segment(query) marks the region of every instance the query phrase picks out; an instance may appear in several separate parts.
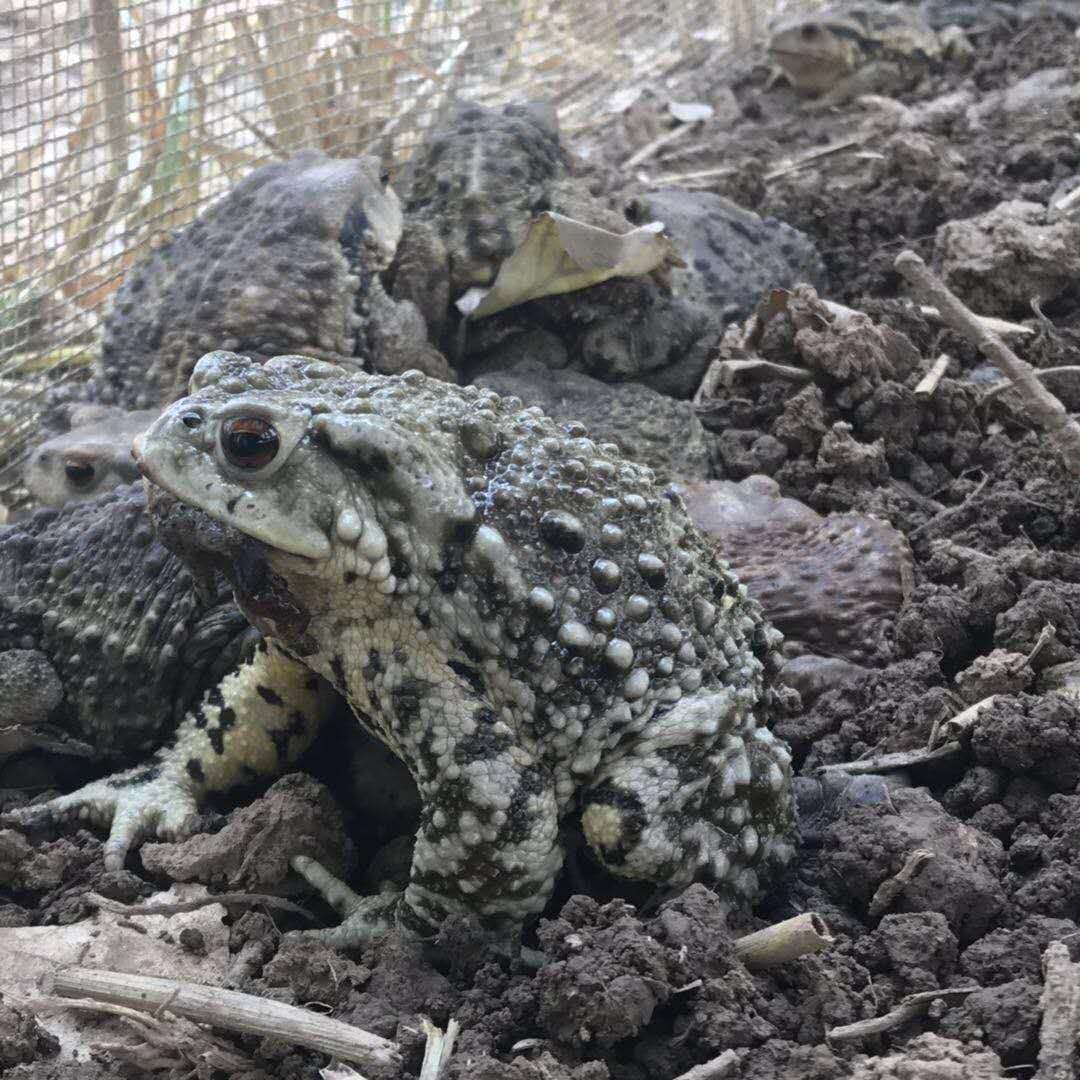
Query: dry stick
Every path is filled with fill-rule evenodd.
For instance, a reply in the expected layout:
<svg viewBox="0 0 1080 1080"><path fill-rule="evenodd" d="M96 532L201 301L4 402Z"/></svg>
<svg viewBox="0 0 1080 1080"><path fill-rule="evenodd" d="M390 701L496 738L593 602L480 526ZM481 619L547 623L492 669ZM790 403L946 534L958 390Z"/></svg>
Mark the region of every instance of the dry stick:
<svg viewBox="0 0 1080 1080"><path fill-rule="evenodd" d="M934 858L934 853L924 849L916 849L909 854L900 870L881 884L875 892L868 906L868 917L875 919L886 912L911 880L918 874L924 864Z"/></svg>
<svg viewBox="0 0 1080 1080"><path fill-rule="evenodd" d="M127 917L136 916L168 916L197 910L216 903L227 905L263 906L300 915L312 923L318 921L314 915L301 906L283 898L267 894L233 893L209 894L203 897L180 902L137 905L128 905L102 896L94 892L89 892L82 898L100 909Z"/></svg>
<svg viewBox="0 0 1080 1080"><path fill-rule="evenodd" d="M1044 986L1040 1002L1043 1013L1040 1035L1037 1080L1075 1080L1073 1062L1077 1039L1077 1026L1080 1021L1080 966L1071 961L1068 948L1062 941L1054 941L1048 945L1043 955Z"/></svg>
<svg viewBox="0 0 1080 1080"><path fill-rule="evenodd" d="M739 1057L733 1049L727 1049L714 1059L696 1066L678 1076L673 1080L719 1080L730 1073L739 1063Z"/></svg>
<svg viewBox="0 0 1080 1080"><path fill-rule="evenodd" d="M803 956L819 952L835 942L826 924L818 913L807 912L738 939L734 944L735 955L750 971L757 971L785 963Z"/></svg>
<svg viewBox="0 0 1080 1080"><path fill-rule="evenodd" d="M445 1033L427 1018L422 1017L422 1026L427 1038L424 1055L418 1080L438 1080L445 1072L461 1027L455 1019L449 1019Z"/></svg>
<svg viewBox="0 0 1080 1080"><path fill-rule="evenodd" d="M629 170L634 168L647 160L660 150L683 137L693 129L699 127L700 122L678 124L675 128L666 131L646 144L623 162L622 168Z"/></svg>
<svg viewBox="0 0 1080 1080"><path fill-rule="evenodd" d="M762 180L766 183L799 169L817 160L843 151L862 144L865 140L861 138L849 138L802 155L796 159L765 174Z"/></svg>
<svg viewBox="0 0 1080 1080"><path fill-rule="evenodd" d="M915 290L937 307L945 324L966 338L1014 382L1031 418L1045 430L1058 449L1066 468L1075 476L1080 475L1080 424L1071 418L1060 401L1044 387L1035 374L1035 369L1016 355L997 334L987 329L978 319L929 269L921 258L908 249L897 256L894 266Z"/></svg>
<svg viewBox="0 0 1080 1080"><path fill-rule="evenodd" d="M946 372L950 362L949 354L942 353L913 390L916 397L927 398L933 395Z"/></svg>
<svg viewBox="0 0 1080 1080"><path fill-rule="evenodd" d="M53 974L52 991L62 996L85 997L151 1011L168 1001L169 1011L194 1021L245 1033L273 1037L363 1065L402 1067L400 1054L396 1043L346 1023L266 998L224 989L175 980L84 968L65 968Z"/></svg>
<svg viewBox="0 0 1080 1080"><path fill-rule="evenodd" d="M966 708L959 713L945 721L931 731L929 749L933 749L935 744L945 739L960 742L969 738L974 727L980 716L994 704L1000 695L990 695Z"/></svg>
<svg viewBox="0 0 1080 1080"><path fill-rule="evenodd" d="M959 755L963 751L960 742L954 740L932 749L918 749L894 752L854 761L823 766L816 770L819 774L840 772L846 775L861 775L905 769L946 759Z"/></svg>
<svg viewBox="0 0 1080 1080"><path fill-rule="evenodd" d="M1035 369L1034 374L1038 379L1045 379L1049 376L1066 373L1075 374L1080 373L1080 365L1060 365L1047 368ZM1009 379L989 388L982 395L981 402L982 404L1015 385Z"/></svg>
<svg viewBox="0 0 1080 1080"><path fill-rule="evenodd" d="M885 1015L836 1027L825 1033L829 1042L850 1042L882 1034L926 1014L934 1000L961 999L978 990L978 985L961 988L948 988L912 994L902 999L899 1005Z"/></svg>
<svg viewBox="0 0 1080 1080"><path fill-rule="evenodd" d="M1026 325L1004 320L992 316L974 315L984 329L1004 335L1031 335L1036 333L1035 329ZM920 305L918 310L922 316L938 321L944 321L938 308L932 305Z"/></svg>
<svg viewBox="0 0 1080 1080"><path fill-rule="evenodd" d="M1055 202L1052 209L1060 213L1066 213L1080 202L1080 186L1078 186Z"/></svg>

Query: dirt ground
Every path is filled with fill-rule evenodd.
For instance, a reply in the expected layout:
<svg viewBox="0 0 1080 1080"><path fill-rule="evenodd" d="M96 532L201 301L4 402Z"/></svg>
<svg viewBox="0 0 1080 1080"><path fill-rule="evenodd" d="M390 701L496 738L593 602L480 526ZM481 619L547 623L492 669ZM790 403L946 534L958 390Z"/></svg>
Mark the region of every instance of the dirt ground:
<svg viewBox="0 0 1080 1080"><path fill-rule="evenodd" d="M720 436L716 476L736 479L761 470L819 513L860 512L886 519L910 541L915 578L872 666L832 669L780 725L799 770L925 748L934 730L969 704L998 695L956 751L900 770L883 801L850 806L804 842L796 863L753 915L728 918L704 885L665 898L632 891L573 853L556 897L527 943L544 954L540 967L492 953L468 923L448 923L435 946L423 949L392 938L351 957L287 934L308 925L296 914L238 903L153 921L97 914L91 893L130 905L164 888L279 893L286 887L328 927L337 917L287 875L288 854L315 853L363 891L400 875L416 807L393 761L352 765L370 751L344 722L321 736L301 775L287 776L254 802L210 816L214 832L179 845L147 844L137 871L101 872L99 838L81 830L31 849L16 833L0 833L0 925L21 934L27 957L51 941L55 958L121 958L151 973L175 972L314 1008L400 1043L405 1066L384 1076L417 1077L425 1041L419 1017L462 1027L446 1076L456 1080L668 1080L731 1049L736 1061L723 1075L748 1080L1022 1077L1034 1074L1040 1045L1042 952L1054 940L1080 956L1080 696L1070 696L1080 665L1080 514L1075 485L1010 390L983 397L993 375L974 348L907 303L892 261L908 245L944 270L977 312L1023 322L1031 331L1009 341L1036 368L1080 364L1080 224L1024 221L1042 233L1030 252L1009 220L985 225L982 249L948 223L987 214L1008 199L1047 204L1080 182L1080 43L1066 20L1046 16L1015 30L978 35L972 64L935 74L898 102L858 103L811 116L784 87L766 88L766 67L698 70L640 100L579 146L597 188L615 196L675 174L713 173L693 182L802 229L816 240L831 276L827 297L871 316L852 340L803 296L802 320L775 318L759 347L764 358L814 372L802 388L768 377L737 382L700 407L702 423ZM71 1057L72 1036L49 1015L35 1018L14 999L0 1003L0 1074L14 1078L129 1076L273 1078L345 1077L322 1056L270 1038L225 1034L213 1046L199 1035L148 1051L119 1019L99 1026L95 1041L115 1048ZM753 975L733 955L734 938L803 910L819 912L836 939L823 953ZM712 103L715 118L626 178L617 165L665 129L667 99ZM886 1013L908 994L968 987L884 1034L827 1040L830 1029ZM917 849L933 855L889 901L877 892ZM1067 371L1047 383L1071 409L1080 409L1080 380ZM913 389L939 354L951 356L946 375L929 397ZM1066 255L1043 267L1037 255L1061 241ZM800 157L844 141L847 148L797 165ZM26 963L26 986L50 965ZM884 347L893 330L915 349Z"/></svg>

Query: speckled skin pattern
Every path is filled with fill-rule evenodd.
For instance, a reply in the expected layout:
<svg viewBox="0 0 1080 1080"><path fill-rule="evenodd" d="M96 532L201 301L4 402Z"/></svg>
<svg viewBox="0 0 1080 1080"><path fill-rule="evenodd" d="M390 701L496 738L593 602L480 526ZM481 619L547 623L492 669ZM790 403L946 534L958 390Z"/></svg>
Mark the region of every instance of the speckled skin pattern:
<svg viewBox="0 0 1080 1080"><path fill-rule="evenodd" d="M791 16L772 28L768 53L800 95L821 96L820 105L835 105L865 93L898 93L917 84L931 65L943 56L943 43L917 9L904 4L875 3L869 0Z"/></svg>
<svg viewBox="0 0 1080 1080"><path fill-rule="evenodd" d="M27 715L25 697L0 699L0 725L46 723L90 747L101 763L137 760L153 752L147 763L90 784L73 793L5 815L5 824L32 825L76 816L110 826L104 861L112 868L122 865L129 847L145 836L174 837L190 830L200 797L240 781L278 773L308 746L325 703L325 692L306 668L273 654L234 604L228 584L206 563L191 570L159 542L147 514L146 487L140 482L59 511L43 509L0 531L0 686L16 684L30 657L39 665L35 681L42 685L53 676L60 692L43 698L38 713ZM214 764L225 731L231 729L233 754L226 780ZM262 698L251 679L255 667L273 672L276 691ZM243 698L239 685L259 707L230 714L223 700ZM195 775L173 764L205 759L206 770ZM163 749L177 729L176 742Z"/></svg>
<svg viewBox="0 0 1080 1080"><path fill-rule="evenodd" d="M58 507L91 499L113 488L136 481L140 477L131 452L133 437L147 427L158 414L158 410L125 411L109 409L107 414L95 422L74 428L68 433L49 439L32 451L24 467L24 482L36 506Z"/></svg>
<svg viewBox="0 0 1080 1080"><path fill-rule="evenodd" d="M88 399L131 409L158 408L184 395L194 362L208 349L230 347L262 359L294 348L335 360L364 355L365 306L370 291L380 289L377 273L388 265L401 233L401 211L396 194L383 182L375 159L330 160L318 151L304 151L288 161L257 168L210 208L132 268L118 291L104 325L101 361L87 390Z"/></svg>
<svg viewBox="0 0 1080 1080"><path fill-rule="evenodd" d="M872 666L892 660L891 640L896 617L913 589L914 560L906 537L885 521L858 513L821 515L797 500L781 497L777 482L765 476L753 476L738 482L711 480L678 485L690 516L701 531L712 538L771 620L785 635L784 651L793 656L804 650Z"/></svg>
<svg viewBox="0 0 1080 1080"><path fill-rule="evenodd" d="M237 542L231 575L240 607L280 650L329 680L349 701L359 721L403 759L417 783L423 807L409 884L395 910L399 925L427 934L450 912L472 912L492 928L517 926L544 907L562 862L559 823L578 811L584 835L603 864L618 875L677 886L700 876L713 879L731 903L754 898L764 875L791 856L790 754L765 724L781 702L771 685L780 636L687 517L677 496L656 486L649 470L590 440L579 424L559 425L516 399L433 381L416 372L390 377L356 374L302 357L278 357L262 367L231 353L214 353L199 361L189 397L173 406L135 444L146 478L220 526L248 537L248 548ZM256 425L268 436L257 465L237 456L232 432ZM229 729L213 762L229 769L237 735ZM185 557L191 558L208 526L192 518ZM273 673L254 671L254 681L270 688Z"/></svg>

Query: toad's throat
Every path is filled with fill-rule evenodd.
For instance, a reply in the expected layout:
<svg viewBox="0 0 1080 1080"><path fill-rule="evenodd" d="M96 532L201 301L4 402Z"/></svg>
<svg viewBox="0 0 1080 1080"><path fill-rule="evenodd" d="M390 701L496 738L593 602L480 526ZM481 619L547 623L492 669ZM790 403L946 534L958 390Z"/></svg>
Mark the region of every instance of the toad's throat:
<svg viewBox="0 0 1080 1080"><path fill-rule="evenodd" d="M219 572L233 587L237 603L251 623L264 634L297 644L304 638L311 617L308 609L290 590L287 583L270 565L270 548L264 543L235 528L223 524L205 512L184 502L150 481L146 481L149 513L162 544L184 561L198 580Z"/></svg>

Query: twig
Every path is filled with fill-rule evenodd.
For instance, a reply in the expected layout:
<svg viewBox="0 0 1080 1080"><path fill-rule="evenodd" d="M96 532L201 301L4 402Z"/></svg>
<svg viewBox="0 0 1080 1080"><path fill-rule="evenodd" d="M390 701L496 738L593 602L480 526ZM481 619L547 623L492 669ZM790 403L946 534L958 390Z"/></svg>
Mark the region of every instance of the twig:
<svg viewBox="0 0 1080 1080"><path fill-rule="evenodd" d="M1003 335L1030 335L1036 332L1033 328L1019 323L1004 320L991 316L975 315L974 317L986 330ZM938 307L931 305L920 305L918 310L924 317L938 321L945 321Z"/></svg>
<svg viewBox="0 0 1080 1080"><path fill-rule="evenodd" d="M807 912L738 939L734 944L735 956L751 971L761 970L791 961L803 956L819 952L835 942L825 922L817 913Z"/></svg>
<svg viewBox="0 0 1080 1080"><path fill-rule="evenodd" d="M894 875L884 881L877 889L868 906L868 916L874 920L886 912L911 880L918 874L924 864L934 858L934 853L924 849L916 849L909 854L900 870Z"/></svg>
<svg viewBox="0 0 1080 1080"><path fill-rule="evenodd" d="M203 897L180 902L137 905L127 905L90 891L83 896L86 901L102 910L126 916L167 916L197 910L216 903L224 905L263 906L299 915L313 923L318 921L314 915L301 906L283 898L267 894L233 893L209 894Z"/></svg>
<svg viewBox="0 0 1080 1080"><path fill-rule="evenodd" d="M1066 373L1073 374L1080 374L1080 365L1058 365L1053 367L1034 369L1035 376L1039 379L1044 380L1049 376ZM1002 392L1014 386L1013 380L1006 380L990 387L984 391L981 400L983 404Z"/></svg>
<svg viewBox="0 0 1080 1080"><path fill-rule="evenodd" d="M1052 941L1043 954L1043 971L1044 985L1040 1002L1043 1014L1040 1033L1037 1080L1076 1080L1073 1065L1077 1040L1077 1026L1080 1021L1080 966L1071 961L1068 947L1061 941Z"/></svg>
<svg viewBox="0 0 1080 1080"><path fill-rule="evenodd" d="M956 715L944 721L933 729L930 736L932 741L927 748L933 751L935 743L941 743L943 740L961 742L970 737L972 730L982 713L994 705L999 695L991 695L971 705Z"/></svg>
<svg viewBox="0 0 1080 1080"><path fill-rule="evenodd" d="M872 1018L833 1028L825 1034L829 1042L848 1042L882 1034L926 1014L934 1000L962 999L979 989L978 985L960 988L949 988L929 991L908 995L894 1009L880 1017Z"/></svg>
<svg viewBox="0 0 1080 1080"><path fill-rule="evenodd" d="M696 1066L678 1076L673 1080L717 1080L729 1074L739 1061L739 1057L733 1049L727 1049L711 1060Z"/></svg>
<svg viewBox="0 0 1080 1080"><path fill-rule="evenodd" d="M52 976L52 990L62 996L85 997L151 1011L175 995L169 1003L170 1011L191 1020L245 1033L274 1037L363 1065L401 1068L400 1053L396 1043L346 1023L269 999L235 991L174 980L84 968L64 968Z"/></svg>
<svg viewBox="0 0 1080 1080"><path fill-rule="evenodd" d="M1080 204L1080 184L1061 198L1053 205L1053 209L1060 213L1068 213L1075 205Z"/></svg>
<svg viewBox="0 0 1080 1080"><path fill-rule="evenodd" d="M958 741L951 741L932 749L924 748L895 752L849 762L826 765L819 768L817 773L838 772L850 775L858 775L906 769L914 766L931 763L951 758L959 754L963 748Z"/></svg>
<svg viewBox="0 0 1080 1080"><path fill-rule="evenodd" d="M698 126L700 122L678 124L675 128L666 131L643 146L623 162L622 169L632 169L643 163L661 149L677 141Z"/></svg>
<svg viewBox="0 0 1080 1080"><path fill-rule="evenodd" d="M418 1080L438 1080L444 1073L449 1062L460 1027L459 1023L452 1018L448 1021L445 1033L427 1018L421 1017L422 1026L427 1038L424 1055Z"/></svg>
<svg viewBox="0 0 1080 1080"><path fill-rule="evenodd" d="M915 396L921 398L929 398L934 394L940 382L947 370L951 359L948 354L942 353L914 389Z"/></svg>
<svg viewBox="0 0 1080 1080"><path fill-rule="evenodd" d="M894 264L895 268L915 289L937 306L946 325L966 338L1014 382L1031 418L1044 429L1057 446L1066 467L1074 476L1080 475L1080 424L1071 418L1060 401L1043 386L1035 374L1035 369L1015 354L996 333L986 329L975 316L930 270L918 255L909 250L899 253Z"/></svg>
<svg viewBox="0 0 1080 1080"><path fill-rule="evenodd" d="M864 138L849 138L809 152L765 174L763 179L766 183L800 169L809 164L824 157L829 156L860 145L864 142Z"/></svg>
<svg viewBox="0 0 1080 1080"><path fill-rule="evenodd" d="M1052 624L1044 624L1037 640L1023 661L1023 665L1032 666L1034 661L1046 647L1057 640L1056 627ZM1017 667L1023 666L1018 663Z"/></svg>

